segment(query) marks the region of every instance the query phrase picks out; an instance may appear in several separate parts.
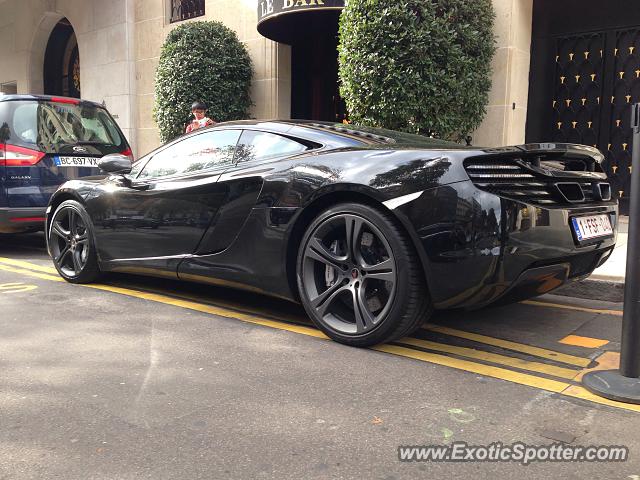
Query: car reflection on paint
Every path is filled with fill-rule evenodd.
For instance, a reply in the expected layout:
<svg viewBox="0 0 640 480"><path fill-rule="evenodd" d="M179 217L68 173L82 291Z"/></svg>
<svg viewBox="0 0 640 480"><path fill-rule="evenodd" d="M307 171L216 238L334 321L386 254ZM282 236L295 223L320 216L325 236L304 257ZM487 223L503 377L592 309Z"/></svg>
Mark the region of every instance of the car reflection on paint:
<svg viewBox="0 0 640 480"><path fill-rule="evenodd" d="M126 216L111 216L103 220L102 223L103 228L117 229L120 228L146 228L157 229L162 225L162 221L154 218L149 218L139 215L134 215L130 217Z"/></svg>

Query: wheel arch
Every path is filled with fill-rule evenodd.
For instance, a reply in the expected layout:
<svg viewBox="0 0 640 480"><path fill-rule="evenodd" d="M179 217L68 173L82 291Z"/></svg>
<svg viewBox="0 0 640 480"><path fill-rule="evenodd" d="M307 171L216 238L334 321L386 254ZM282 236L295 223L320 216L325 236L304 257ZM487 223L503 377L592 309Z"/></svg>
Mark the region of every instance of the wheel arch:
<svg viewBox="0 0 640 480"><path fill-rule="evenodd" d="M74 200L84 205L84 202L81 196L74 191L70 190L61 190L56 193L50 201L46 216L47 226L51 217L60 204L68 200Z"/></svg>
<svg viewBox="0 0 640 480"><path fill-rule="evenodd" d="M341 190L328 192L317 197L307 205L303 209L297 216L291 229L288 238L286 252L286 274L290 289L295 299L299 301L299 293L296 278L296 265L299 246L304 234L317 215L324 210L340 203L362 203L387 213L395 221L397 225L410 239L413 246L419 257L425 281L429 289L426 272L428 265L427 255L415 231L407 218L390 209L373 196L362 191Z"/></svg>

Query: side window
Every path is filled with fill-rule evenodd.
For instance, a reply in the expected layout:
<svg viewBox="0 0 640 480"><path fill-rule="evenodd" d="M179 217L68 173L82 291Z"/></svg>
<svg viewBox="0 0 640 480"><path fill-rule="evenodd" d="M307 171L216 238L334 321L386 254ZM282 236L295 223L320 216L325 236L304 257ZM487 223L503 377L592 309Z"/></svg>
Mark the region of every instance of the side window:
<svg viewBox="0 0 640 480"><path fill-rule="evenodd" d="M264 132L248 130L244 130L240 139L237 150L236 157L236 162L242 162L254 160L261 160L279 156L291 155L305 151L308 147L298 142L282 136L275 134Z"/></svg>
<svg viewBox="0 0 640 480"><path fill-rule="evenodd" d="M20 102L16 108L13 115L13 130L19 138L21 143L32 144L36 144L37 140L37 121L38 103L34 102Z"/></svg>
<svg viewBox="0 0 640 480"><path fill-rule="evenodd" d="M153 178L177 175L204 170L232 163L237 142L240 136L241 130L221 130L217 131L210 131L186 138L160 151L152 157L141 172L138 178Z"/></svg>

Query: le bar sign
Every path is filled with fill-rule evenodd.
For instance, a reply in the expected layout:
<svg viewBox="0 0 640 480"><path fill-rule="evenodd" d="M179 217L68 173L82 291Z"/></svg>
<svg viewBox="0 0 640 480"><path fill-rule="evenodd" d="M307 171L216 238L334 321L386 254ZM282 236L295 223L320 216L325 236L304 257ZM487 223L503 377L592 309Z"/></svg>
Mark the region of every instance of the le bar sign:
<svg viewBox="0 0 640 480"><path fill-rule="evenodd" d="M281 14L306 10L315 10L342 9L345 5L345 0L259 0L258 11L259 22L273 16L281 15Z"/></svg>

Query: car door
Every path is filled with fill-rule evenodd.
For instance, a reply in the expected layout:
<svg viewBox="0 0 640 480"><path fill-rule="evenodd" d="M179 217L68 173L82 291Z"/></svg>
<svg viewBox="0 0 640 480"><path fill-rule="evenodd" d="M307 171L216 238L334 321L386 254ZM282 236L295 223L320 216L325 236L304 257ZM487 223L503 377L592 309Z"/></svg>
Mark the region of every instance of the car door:
<svg viewBox="0 0 640 480"><path fill-rule="evenodd" d="M103 261L111 262L110 269L131 270L130 267L160 269L174 272L179 259L194 252L203 235L225 201L227 194L225 186L216 183L221 173L232 165L235 148L241 132L237 129L211 130L186 137L157 152L145 163L136 167L128 179L121 179L104 187L111 190L100 195L103 200L91 214L94 219L96 243Z"/></svg>
<svg viewBox="0 0 640 480"><path fill-rule="evenodd" d="M255 204L264 182L264 176L269 174L273 169L269 165L281 158L286 158L306 151L311 147L291 138L270 132L247 129L243 131L237 146L234 162L234 166L223 173L218 181L219 187L227 192L227 199L199 245L196 253L201 255L219 252L228 247L235 239Z"/></svg>

